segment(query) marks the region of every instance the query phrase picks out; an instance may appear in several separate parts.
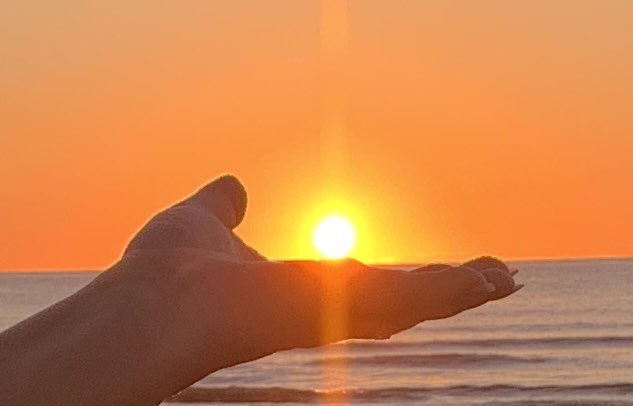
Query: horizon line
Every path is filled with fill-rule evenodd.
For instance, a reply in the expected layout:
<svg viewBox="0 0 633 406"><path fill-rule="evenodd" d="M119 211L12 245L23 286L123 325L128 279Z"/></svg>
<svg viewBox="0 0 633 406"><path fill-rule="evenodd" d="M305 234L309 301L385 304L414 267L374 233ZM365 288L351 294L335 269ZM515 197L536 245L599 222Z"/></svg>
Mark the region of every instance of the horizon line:
<svg viewBox="0 0 633 406"><path fill-rule="evenodd" d="M508 263L527 262L568 262L588 260L633 260L633 256L589 256L585 257L541 257L504 259L503 261ZM15 269L5 268L0 268L0 274L7 273L87 273L104 272L108 267L102 269L96 268L19 268ZM384 262L366 263L370 266L411 266L433 263L446 263L451 264L460 262L460 260L433 260L431 261L418 261ZM324 259L315 259L316 262Z"/></svg>

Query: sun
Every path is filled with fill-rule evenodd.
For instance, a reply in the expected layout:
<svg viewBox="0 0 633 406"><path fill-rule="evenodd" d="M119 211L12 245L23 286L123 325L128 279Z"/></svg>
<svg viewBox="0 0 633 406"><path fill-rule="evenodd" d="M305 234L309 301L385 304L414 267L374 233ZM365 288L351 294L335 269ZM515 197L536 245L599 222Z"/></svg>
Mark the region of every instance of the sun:
<svg viewBox="0 0 633 406"><path fill-rule="evenodd" d="M344 258L354 246L356 239L356 233L351 223L344 217L337 215L332 215L324 219L320 222L315 230L313 237L313 243L317 250L323 254L326 258L333 259Z"/></svg>

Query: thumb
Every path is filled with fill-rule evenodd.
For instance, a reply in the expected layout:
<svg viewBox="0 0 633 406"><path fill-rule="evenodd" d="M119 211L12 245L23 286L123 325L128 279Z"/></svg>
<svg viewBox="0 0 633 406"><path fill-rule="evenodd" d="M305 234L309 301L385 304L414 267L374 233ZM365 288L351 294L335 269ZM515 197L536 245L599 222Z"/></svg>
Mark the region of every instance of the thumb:
<svg viewBox="0 0 633 406"><path fill-rule="evenodd" d="M247 194L245 188L235 176L227 174L219 177L215 179L203 187L190 197L180 204L193 204L202 207L210 212L214 215L229 229L233 229L239 225L243 219L246 211L247 201Z"/></svg>
<svg viewBox="0 0 633 406"><path fill-rule="evenodd" d="M125 251L126 254L137 249L200 248L217 252L227 253L232 255L241 254L246 251L245 257L255 257L253 250L245 246L230 230L236 227L243 219L246 208L246 193L243 186L234 176L224 175L214 180L186 199L152 217L148 223L133 237Z"/></svg>

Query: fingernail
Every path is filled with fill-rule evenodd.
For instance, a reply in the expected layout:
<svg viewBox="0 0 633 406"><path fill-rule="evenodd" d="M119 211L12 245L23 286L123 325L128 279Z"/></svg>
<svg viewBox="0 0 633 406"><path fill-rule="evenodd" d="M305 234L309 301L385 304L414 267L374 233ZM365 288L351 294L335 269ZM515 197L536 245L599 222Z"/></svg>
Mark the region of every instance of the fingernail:
<svg viewBox="0 0 633 406"><path fill-rule="evenodd" d="M487 293L492 293L496 291L496 286L493 284L489 282L485 285Z"/></svg>

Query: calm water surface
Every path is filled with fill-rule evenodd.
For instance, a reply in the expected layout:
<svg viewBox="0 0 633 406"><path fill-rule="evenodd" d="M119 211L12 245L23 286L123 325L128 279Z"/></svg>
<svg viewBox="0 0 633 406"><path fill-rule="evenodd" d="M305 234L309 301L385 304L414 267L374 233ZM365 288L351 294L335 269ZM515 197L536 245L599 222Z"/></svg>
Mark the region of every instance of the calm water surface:
<svg viewBox="0 0 633 406"><path fill-rule="evenodd" d="M542 404L593 405L633 405L633 261L625 260L548 261L514 263L521 271L516 279L527 286L514 296L461 314L448 320L426 322L387 341L353 341L320 349L288 351L210 375L181 395L180 400L202 404L211 403L347 403L369 405L429 404L492 405ZM0 274L0 330L5 328L73 292L94 278L94 273L46 273L42 274Z"/></svg>

